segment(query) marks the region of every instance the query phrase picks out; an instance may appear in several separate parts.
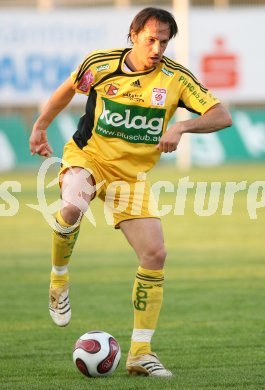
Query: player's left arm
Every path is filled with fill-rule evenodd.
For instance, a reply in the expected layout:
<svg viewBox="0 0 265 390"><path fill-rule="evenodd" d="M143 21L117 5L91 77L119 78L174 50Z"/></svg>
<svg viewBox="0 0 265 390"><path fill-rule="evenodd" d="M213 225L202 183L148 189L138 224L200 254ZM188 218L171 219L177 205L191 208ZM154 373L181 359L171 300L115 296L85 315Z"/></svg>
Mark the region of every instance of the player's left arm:
<svg viewBox="0 0 265 390"><path fill-rule="evenodd" d="M196 118L184 121L180 121L174 124L165 132L161 138L157 148L160 152L171 152L176 150L181 138L182 134L187 133L209 133L217 131L232 126L232 119L229 113L226 109L221 103L218 103L212 107L201 116Z"/></svg>

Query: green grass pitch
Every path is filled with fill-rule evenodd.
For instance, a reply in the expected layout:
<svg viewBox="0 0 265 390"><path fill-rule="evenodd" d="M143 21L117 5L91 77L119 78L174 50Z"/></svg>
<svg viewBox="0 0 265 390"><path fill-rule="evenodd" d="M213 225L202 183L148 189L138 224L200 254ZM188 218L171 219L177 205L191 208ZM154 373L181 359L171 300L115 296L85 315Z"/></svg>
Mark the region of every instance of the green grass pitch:
<svg viewBox="0 0 265 390"><path fill-rule="evenodd" d="M130 389L202 389L265 389L265 269L264 234L265 206L257 211L257 219L250 219L247 210L247 199L248 189L236 193L231 216L222 215L222 191L218 211L209 217L198 216L194 211L195 191L190 189L184 215L175 215L172 211L162 219L168 253L163 306L157 330L153 339L153 348L163 362L175 374L172 380L126 376L125 365L132 327L131 289L137 266L135 255L120 232L105 224L102 202L95 200L91 206L97 223L96 228L85 219L70 267L72 320L69 326L61 329L54 326L47 311L47 300L50 266L50 245L51 231L42 214L28 207L28 203L36 204L36 172L18 172L1 174L1 183L10 180L20 181L22 188L21 192L11 194L19 201L19 212L13 217L1 217L0 231L1 243L0 276L0 388L14 390ZM122 359L117 371L109 378L89 379L79 374L72 361L72 347L78 337L85 332L97 329L104 330L117 337L122 349ZM180 177L189 176L191 181L222 181L222 190L226 181L247 181L248 186L255 181L264 181L264 164L219 167L180 172L174 167L161 164L150 175L151 181L164 180L177 184ZM161 191L160 204L174 205L176 193ZM47 190L49 202L57 199L58 192L56 186ZM8 204L0 197L0 203L8 209Z"/></svg>

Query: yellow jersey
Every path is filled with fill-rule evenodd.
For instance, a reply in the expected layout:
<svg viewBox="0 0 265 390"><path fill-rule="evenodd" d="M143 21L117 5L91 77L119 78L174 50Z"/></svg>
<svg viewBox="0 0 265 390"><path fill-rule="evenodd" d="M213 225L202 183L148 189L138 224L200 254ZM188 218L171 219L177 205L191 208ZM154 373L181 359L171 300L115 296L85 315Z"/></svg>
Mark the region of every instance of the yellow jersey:
<svg viewBox="0 0 265 390"><path fill-rule="evenodd" d="M80 119L77 130L72 137L77 146L100 163L110 167L122 180L134 180L139 172L147 172L157 161L160 157L160 153L156 148L162 135L166 130L170 119L178 107L183 107L194 113L203 114L213 106L219 102L194 76L189 70L176 62L164 56L158 66L144 71L130 72L125 65L125 59L131 48L101 50L93 51L71 75L76 92L88 95L85 114Z"/></svg>

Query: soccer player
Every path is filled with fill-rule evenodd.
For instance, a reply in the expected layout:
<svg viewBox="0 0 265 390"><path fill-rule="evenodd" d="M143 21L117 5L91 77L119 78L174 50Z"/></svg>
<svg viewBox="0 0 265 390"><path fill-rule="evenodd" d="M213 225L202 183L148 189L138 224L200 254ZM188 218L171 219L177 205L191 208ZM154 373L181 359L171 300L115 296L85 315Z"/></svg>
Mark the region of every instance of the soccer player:
<svg viewBox="0 0 265 390"><path fill-rule="evenodd" d="M96 195L105 201L107 196L115 206L126 204L122 207L115 207L113 212L115 228L120 228L139 259L139 266L136 274L132 295L134 314L134 324L126 367L129 373L142 374L159 377L170 377L173 373L165 368L151 348L151 340L156 328L163 297L164 267L166 256L160 219L153 211L149 183L145 179L145 173L151 169L159 158L162 152L167 153L176 150L182 135L186 133L209 133L231 126L231 117L223 106L194 76L188 69L163 55L170 39L176 36L178 28L173 15L165 10L150 7L142 10L134 18L130 26L128 37L132 44L132 48L123 48L93 51L71 75L53 94L34 125L30 139L30 153L48 157L53 153L46 136L46 129L52 121L69 103L77 92L88 96L85 115L81 117L77 129L72 138L65 146L62 166L59 173L62 202L62 206L56 217L56 224L53 232L52 265L49 301L50 316L57 325L64 326L69 323L71 315L69 299L69 279L67 267L79 232L82 217L88 208L91 201ZM170 119L178 107L183 107L192 112L199 114L196 118L175 123L166 131ZM111 182L121 182L120 190L111 192Z"/></svg>

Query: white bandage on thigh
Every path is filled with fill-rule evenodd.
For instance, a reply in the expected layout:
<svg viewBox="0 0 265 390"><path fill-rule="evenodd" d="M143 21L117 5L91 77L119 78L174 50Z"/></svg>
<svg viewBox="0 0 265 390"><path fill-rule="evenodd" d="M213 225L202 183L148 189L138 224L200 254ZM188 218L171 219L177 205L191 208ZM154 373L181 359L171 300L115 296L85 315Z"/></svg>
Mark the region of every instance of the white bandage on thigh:
<svg viewBox="0 0 265 390"><path fill-rule="evenodd" d="M150 342L153 335L155 331L154 330L146 329L133 329L132 337L132 341L137 342Z"/></svg>
<svg viewBox="0 0 265 390"><path fill-rule="evenodd" d="M62 192L62 208L70 204L76 206L81 212L83 214L87 211L90 200L95 191L95 186L89 183L92 183L91 174L88 170L84 169L78 170L70 169L63 175Z"/></svg>

